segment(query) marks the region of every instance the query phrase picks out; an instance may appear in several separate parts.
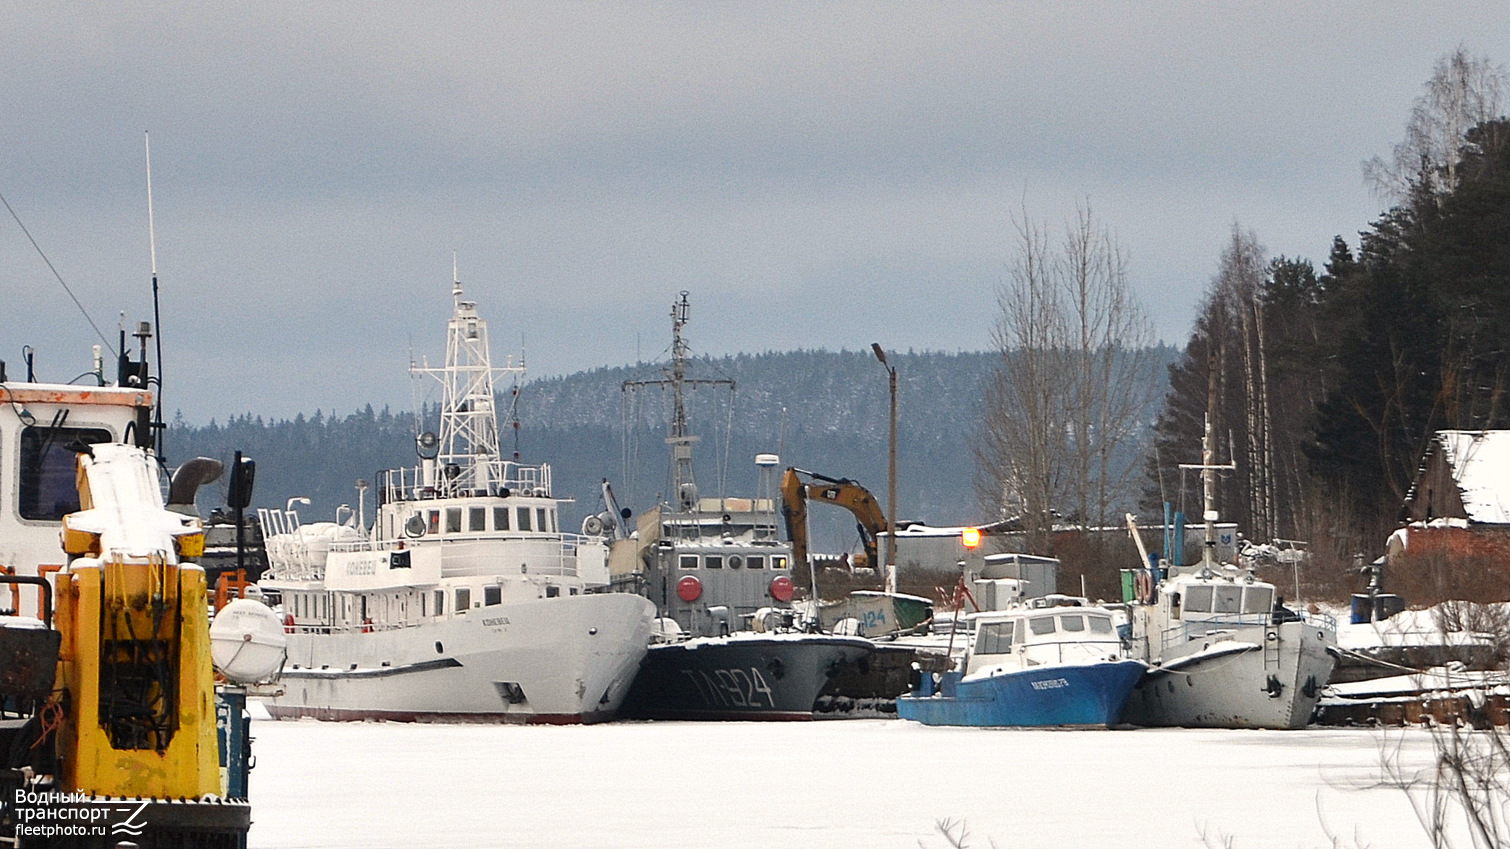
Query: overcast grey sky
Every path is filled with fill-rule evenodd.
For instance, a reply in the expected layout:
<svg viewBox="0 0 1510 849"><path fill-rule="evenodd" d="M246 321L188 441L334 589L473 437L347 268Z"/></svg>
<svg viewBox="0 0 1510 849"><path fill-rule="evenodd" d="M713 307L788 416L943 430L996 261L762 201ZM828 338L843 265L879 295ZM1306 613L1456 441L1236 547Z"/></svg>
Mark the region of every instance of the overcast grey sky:
<svg viewBox="0 0 1510 849"><path fill-rule="evenodd" d="M1382 209L1360 178L1360 161L1391 150L1437 58L1457 46L1510 63L1510 17L1502 3L781 3L537 4L467 3L48 4L3 2L0 18L0 191L113 344L118 318L151 319L143 131L150 131L169 408L198 423L246 411L272 416L410 403L408 352L440 358L454 249L464 285L492 326L495 358L524 347L534 376L654 359L667 346L669 303L680 289L692 291L691 346L712 355L805 347L979 350L987 346L1014 213L1061 223L1085 199L1115 231L1130 257L1131 278L1163 339L1181 345L1234 220L1255 231L1269 252L1323 261L1333 235L1356 236ZM35 348L40 378L62 382L87 369L94 333L9 215L0 210L0 357L19 375L22 345Z"/></svg>

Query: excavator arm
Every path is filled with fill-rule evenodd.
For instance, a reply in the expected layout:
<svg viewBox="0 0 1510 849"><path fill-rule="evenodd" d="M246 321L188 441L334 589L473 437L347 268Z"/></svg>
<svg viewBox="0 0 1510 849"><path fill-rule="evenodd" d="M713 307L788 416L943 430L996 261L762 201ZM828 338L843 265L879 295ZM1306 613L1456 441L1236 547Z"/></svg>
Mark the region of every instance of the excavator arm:
<svg viewBox="0 0 1510 849"><path fill-rule="evenodd" d="M782 478L783 515L795 562L806 563L808 554L807 505L808 500L840 506L855 516L865 551L856 561L855 566L872 567L877 563L876 539L878 534L889 530L885 515L876 499L867 489L852 480L835 478L789 466Z"/></svg>

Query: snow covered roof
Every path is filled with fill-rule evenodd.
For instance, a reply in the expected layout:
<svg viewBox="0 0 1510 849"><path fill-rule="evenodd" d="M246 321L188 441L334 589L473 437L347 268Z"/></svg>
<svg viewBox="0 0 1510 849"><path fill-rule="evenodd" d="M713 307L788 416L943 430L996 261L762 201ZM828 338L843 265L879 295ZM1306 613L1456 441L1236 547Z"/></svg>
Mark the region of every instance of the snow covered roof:
<svg viewBox="0 0 1510 849"><path fill-rule="evenodd" d="M1466 515L1472 523L1510 524L1510 430L1468 431L1443 430L1434 434L1432 450L1436 450L1450 469L1453 480L1457 483Z"/></svg>

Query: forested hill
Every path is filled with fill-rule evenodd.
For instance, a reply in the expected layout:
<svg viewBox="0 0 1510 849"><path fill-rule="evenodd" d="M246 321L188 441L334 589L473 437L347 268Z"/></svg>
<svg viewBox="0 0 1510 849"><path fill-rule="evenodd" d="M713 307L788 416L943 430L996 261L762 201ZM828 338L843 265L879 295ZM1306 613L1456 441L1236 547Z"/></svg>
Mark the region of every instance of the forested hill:
<svg viewBox="0 0 1510 849"><path fill-rule="evenodd" d="M703 381L732 380L735 386L702 383L687 392L691 429L702 437L696 452L696 472L701 494L753 494L758 484L754 456L762 452L781 453L781 463L859 481L883 500L886 491L888 411L887 374L871 353L817 350L692 360L688 376ZM517 448L523 462L552 464L556 495L576 497L578 517L597 507L599 480L610 479L621 502L638 512L656 503L667 489L669 463L664 440L672 393L654 382L626 390L624 382L664 380L660 364L642 364L524 382L513 401L511 388L500 386L499 411L517 410L518 430L503 422L502 446L506 455ZM331 517L338 504L356 505L355 480L374 480L379 469L414 464L414 415L370 408L348 415L323 413L270 422L252 413L202 427L175 425L168 433L166 451L171 465L197 455L229 460L235 449L258 461L255 503L281 507L289 497L308 496L314 503L299 510L306 519ZM898 374L899 418L898 439L899 517L944 524L978 521L969 439L995 355L987 353L908 353L890 355ZM825 537L824 526L846 529L853 525L846 516L814 516L815 533ZM1178 351L1167 347L1155 350L1160 380ZM424 428L437 427L432 407Z"/></svg>

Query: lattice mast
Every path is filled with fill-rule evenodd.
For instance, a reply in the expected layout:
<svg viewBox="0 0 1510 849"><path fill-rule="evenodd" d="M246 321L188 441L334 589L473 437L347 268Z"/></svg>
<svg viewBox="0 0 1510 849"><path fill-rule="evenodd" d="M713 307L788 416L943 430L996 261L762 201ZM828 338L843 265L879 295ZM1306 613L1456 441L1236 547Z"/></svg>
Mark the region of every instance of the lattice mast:
<svg viewBox="0 0 1510 849"><path fill-rule="evenodd" d="M701 385L735 386L732 379L695 379L687 377L688 349L681 330L688 321L689 311L688 292L684 290L673 303L671 313L673 336L670 367L664 371L666 378L661 380L627 381L622 385L625 390L650 386L669 386L672 391L672 411L669 424L669 434L666 441L670 448L672 464L672 492L677 507L686 512L695 512L698 508L698 494L693 468L693 445L699 441L699 437L691 434L685 403L685 388Z"/></svg>
<svg viewBox="0 0 1510 849"><path fill-rule="evenodd" d="M411 374L428 374L443 385L437 460L441 472L435 486L443 495L491 491L507 479L501 455L495 396L495 376L502 374L523 375L524 365L514 366L511 360L503 367L491 367L487 322L479 317L475 302L465 300L453 257L453 285L454 313L449 322L445 366L440 369L411 365Z"/></svg>

